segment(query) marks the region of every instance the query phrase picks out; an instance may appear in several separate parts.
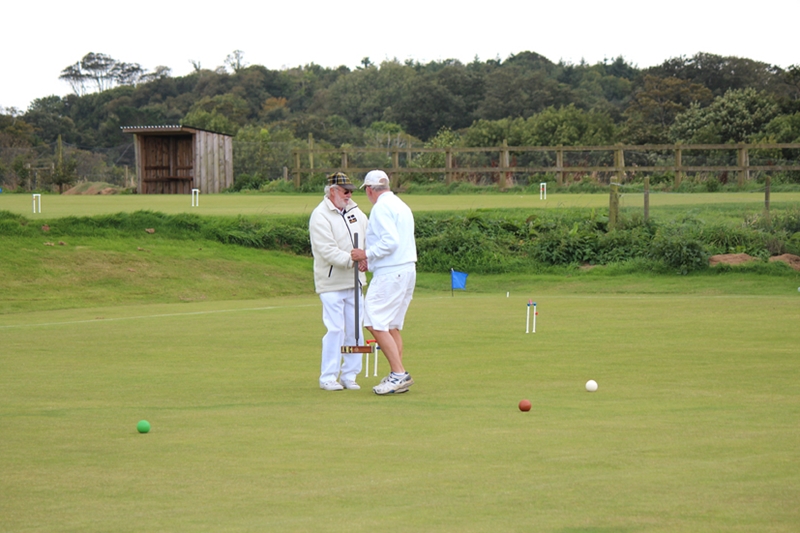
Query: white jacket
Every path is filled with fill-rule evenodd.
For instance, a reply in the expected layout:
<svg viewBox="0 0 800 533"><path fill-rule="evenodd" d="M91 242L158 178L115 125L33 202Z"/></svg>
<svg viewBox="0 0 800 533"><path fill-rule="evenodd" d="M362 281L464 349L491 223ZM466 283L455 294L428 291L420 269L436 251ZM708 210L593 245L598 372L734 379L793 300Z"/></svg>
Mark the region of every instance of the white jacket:
<svg viewBox="0 0 800 533"><path fill-rule="evenodd" d="M365 243L367 247L366 252L369 270L375 274L386 274L415 265L417 258L414 230L414 219L411 209L391 191L387 191L379 195L370 213L371 218Z"/></svg>
<svg viewBox="0 0 800 533"><path fill-rule="evenodd" d="M314 280L317 293L354 289L354 264L350 257L350 253L353 248L353 234L358 234L358 247L364 249L367 229L367 216L360 210L355 202L349 200L344 214L336 208L328 198L324 198L311 214L309 225L310 240L314 259ZM361 286L366 285L366 277L364 273L359 273Z"/></svg>

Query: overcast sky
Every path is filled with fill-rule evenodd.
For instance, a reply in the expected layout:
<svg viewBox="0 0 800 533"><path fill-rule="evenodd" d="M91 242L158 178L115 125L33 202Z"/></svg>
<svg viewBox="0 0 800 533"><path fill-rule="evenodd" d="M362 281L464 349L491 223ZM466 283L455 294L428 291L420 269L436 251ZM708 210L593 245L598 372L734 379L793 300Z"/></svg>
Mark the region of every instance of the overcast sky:
<svg viewBox="0 0 800 533"><path fill-rule="evenodd" d="M785 68L800 63L800 45L796 28L800 15L800 0L764 0L757 2L694 0L659 2L615 0L571 1L509 0L502 2L446 2L411 0L388 2L341 0L337 2L245 2L237 0L218 2L143 1L122 3L92 0L44 4L15 0L3 6L0 34L0 107L26 110L32 100L53 94L63 96L71 91L68 84L58 79L60 72L89 52L104 53L117 60L140 65L150 71L161 65L171 68L174 76L189 74L193 59L209 70L222 65L227 55L237 49L244 52L244 62L279 69L314 63L327 67L343 65L353 69L367 56L376 64L391 59L420 61L455 59L467 63L473 60L502 59L523 51L535 51L551 60L594 63L620 56L640 68L656 65L669 58L701 52L750 58Z"/></svg>

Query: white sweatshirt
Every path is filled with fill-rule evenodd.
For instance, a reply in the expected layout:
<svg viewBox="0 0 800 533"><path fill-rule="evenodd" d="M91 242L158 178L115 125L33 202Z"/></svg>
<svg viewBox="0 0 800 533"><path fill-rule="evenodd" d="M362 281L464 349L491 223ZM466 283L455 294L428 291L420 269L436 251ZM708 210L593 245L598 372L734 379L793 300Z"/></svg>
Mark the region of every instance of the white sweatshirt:
<svg viewBox="0 0 800 533"><path fill-rule="evenodd" d="M404 269L414 265L417 260L417 255L414 232L414 220L413 215L409 207L391 191L386 191L379 196L370 213L370 221L367 229L366 240L366 252L369 270L375 274L385 274Z"/></svg>

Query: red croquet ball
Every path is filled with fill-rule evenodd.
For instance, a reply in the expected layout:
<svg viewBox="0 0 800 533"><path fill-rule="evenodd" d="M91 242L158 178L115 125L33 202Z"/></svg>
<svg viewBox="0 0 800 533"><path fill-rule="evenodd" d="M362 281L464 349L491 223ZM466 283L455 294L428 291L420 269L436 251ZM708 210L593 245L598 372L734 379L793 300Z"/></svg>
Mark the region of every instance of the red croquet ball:
<svg viewBox="0 0 800 533"><path fill-rule="evenodd" d="M520 411L526 412L530 410L532 405L530 401L526 399L524 399L519 402L519 407Z"/></svg>

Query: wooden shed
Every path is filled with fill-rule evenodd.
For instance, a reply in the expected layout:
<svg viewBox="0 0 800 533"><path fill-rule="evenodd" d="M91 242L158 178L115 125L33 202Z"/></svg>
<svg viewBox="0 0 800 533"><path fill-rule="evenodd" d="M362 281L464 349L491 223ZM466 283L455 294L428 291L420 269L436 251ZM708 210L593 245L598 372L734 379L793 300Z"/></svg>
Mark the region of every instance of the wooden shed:
<svg viewBox="0 0 800 533"><path fill-rule="evenodd" d="M179 125L164 125L162 126L136 126L122 127L123 132L134 134L137 186L137 192L141 194L190 194L193 189L199 189L202 194L218 193L234 184L232 137L225 134Z"/></svg>

